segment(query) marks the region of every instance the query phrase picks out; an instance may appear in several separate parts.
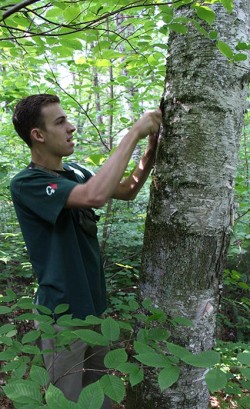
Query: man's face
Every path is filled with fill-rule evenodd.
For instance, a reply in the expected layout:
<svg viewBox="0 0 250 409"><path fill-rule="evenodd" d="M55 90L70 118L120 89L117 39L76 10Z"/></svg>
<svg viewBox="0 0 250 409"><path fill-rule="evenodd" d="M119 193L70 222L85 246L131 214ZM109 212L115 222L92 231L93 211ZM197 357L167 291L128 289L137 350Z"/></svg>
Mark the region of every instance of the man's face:
<svg viewBox="0 0 250 409"><path fill-rule="evenodd" d="M56 103L52 103L42 108L42 112L44 125L44 129L40 130L44 138L44 143L48 154L59 157L68 156L72 154L74 150L74 143L72 140L73 136L72 135L76 128L69 122L65 113L60 105Z"/></svg>

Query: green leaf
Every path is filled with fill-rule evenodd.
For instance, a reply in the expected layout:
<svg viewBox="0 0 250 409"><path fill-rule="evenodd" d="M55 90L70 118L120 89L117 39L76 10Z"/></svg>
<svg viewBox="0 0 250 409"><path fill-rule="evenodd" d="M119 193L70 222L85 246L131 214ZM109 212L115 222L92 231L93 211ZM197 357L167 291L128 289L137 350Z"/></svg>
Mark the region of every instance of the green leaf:
<svg viewBox="0 0 250 409"><path fill-rule="evenodd" d="M224 42L220 40L217 43L217 47L223 55L229 59L233 59L234 55L233 51L229 45Z"/></svg>
<svg viewBox="0 0 250 409"><path fill-rule="evenodd" d="M187 349L181 346L171 343L167 342L167 346L170 353L177 357L181 359L185 356L191 354L189 355L193 355Z"/></svg>
<svg viewBox="0 0 250 409"><path fill-rule="evenodd" d="M5 314L10 313L14 310L10 307L4 306L0 306L0 314Z"/></svg>
<svg viewBox="0 0 250 409"><path fill-rule="evenodd" d="M79 397L77 405L77 409L100 409L102 405L104 398L104 394L102 389L100 385L100 381L91 384L84 388Z"/></svg>
<svg viewBox="0 0 250 409"><path fill-rule="evenodd" d="M161 392L173 385L178 379L180 375L180 369L176 366L171 365L161 370L158 376L158 381L161 391Z"/></svg>
<svg viewBox="0 0 250 409"><path fill-rule="evenodd" d="M73 332L84 342L85 342L90 345L100 345L104 346L109 344L109 340L101 334L98 333L92 330L84 329L80 329Z"/></svg>
<svg viewBox="0 0 250 409"><path fill-rule="evenodd" d="M233 11L234 3L233 5L233 0L220 0L222 4L229 13L230 13Z"/></svg>
<svg viewBox="0 0 250 409"><path fill-rule="evenodd" d="M240 368L240 370L243 376L248 380L250 380L250 368Z"/></svg>
<svg viewBox="0 0 250 409"><path fill-rule="evenodd" d="M242 352L237 355L237 359L243 364L248 365L250 366L250 351L246 351Z"/></svg>
<svg viewBox="0 0 250 409"><path fill-rule="evenodd" d="M169 29L170 29L174 31L177 33L181 34L185 34L187 33L187 29L186 25L185 25L178 23L172 23L168 25Z"/></svg>
<svg viewBox="0 0 250 409"><path fill-rule="evenodd" d="M119 325L115 320L110 317L109 317L102 322L101 327L102 332L105 337L111 341L116 341L119 339L120 333L120 329Z"/></svg>
<svg viewBox="0 0 250 409"><path fill-rule="evenodd" d="M0 329L0 334L6 334L10 332L11 331L16 330L16 328L14 324L5 324L1 326Z"/></svg>
<svg viewBox="0 0 250 409"><path fill-rule="evenodd" d="M67 311L68 311L69 307L69 304L61 304L57 306L54 311L55 314L61 314Z"/></svg>
<svg viewBox="0 0 250 409"><path fill-rule="evenodd" d="M126 362L128 357L126 352L124 348L120 348L108 352L105 357L104 359L104 363L107 368L110 368L115 369L118 365Z"/></svg>
<svg viewBox="0 0 250 409"><path fill-rule="evenodd" d="M27 380L19 380L10 383L3 387L4 392L9 399L17 403L28 403L31 399L36 402L41 402L41 397L39 384L35 382ZM35 404L34 402L34 406L35 408Z"/></svg>
<svg viewBox="0 0 250 409"><path fill-rule="evenodd" d="M0 360L2 361L6 361L14 359L16 356L16 352L11 350L5 350L7 351L0 352Z"/></svg>
<svg viewBox="0 0 250 409"><path fill-rule="evenodd" d="M212 369L206 374L205 379L209 389L212 393L219 390L223 389L226 385L227 381L227 377L225 373L223 372L218 368L213 368L215 369Z"/></svg>
<svg viewBox="0 0 250 409"><path fill-rule="evenodd" d="M36 340L40 337L40 331L34 330L32 331L31 331L24 335L21 341L24 344L35 341Z"/></svg>
<svg viewBox="0 0 250 409"><path fill-rule="evenodd" d="M41 353L40 349L36 346L30 345L24 345L21 349L22 352L26 354L39 354Z"/></svg>
<svg viewBox="0 0 250 409"><path fill-rule="evenodd" d="M35 382L39 383L40 386L44 386L48 384L49 382L49 377L48 373L45 368L34 365L32 365L30 371L30 376L31 380L35 381Z"/></svg>
<svg viewBox="0 0 250 409"><path fill-rule="evenodd" d="M142 368L140 368L140 366L130 362L124 362L126 363L119 364L116 369L118 369L120 372L125 373L129 375L129 381L132 387L133 386L134 386L142 381L144 377L144 373Z"/></svg>
<svg viewBox="0 0 250 409"><path fill-rule="evenodd" d="M192 327L193 326L193 322L187 318L185 317L184 317L179 316L175 317L171 320L175 323L182 326Z"/></svg>
<svg viewBox="0 0 250 409"><path fill-rule="evenodd" d="M250 43L240 42L239 42L236 47L236 50L239 51L250 50ZM248 238L247 235L246 238Z"/></svg>
<svg viewBox="0 0 250 409"><path fill-rule="evenodd" d="M55 385L50 384L47 391L46 390L45 399L46 401L49 409L76 409L77 407L75 403L70 401L66 398L61 390L54 386Z"/></svg>
<svg viewBox="0 0 250 409"><path fill-rule="evenodd" d="M183 357L182 358L183 361L188 364L196 367L207 368L211 367L219 363L220 361L220 355L218 352L212 351L204 351L204 352L197 354L190 354Z"/></svg>
<svg viewBox="0 0 250 409"><path fill-rule="evenodd" d="M214 31L213 29L209 34L209 38L212 40L216 40L218 36L218 32Z"/></svg>
<svg viewBox="0 0 250 409"><path fill-rule="evenodd" d="M216 16L214 12L210 7L206 6L200 6L196 7L196 12L199 18L205 21L210 25L212 25L214 21Z"/></svg>
<svg viewBox="0 0 250 409"><path fill-rule="evenodd" d="M124 399L126 390L125 391L125 386L123 382L119 377L112 375L105 375L100 379L100 383L103 390L106 395L108 396L113 400L119 403Z"/></svg>
<svg viewBox="0 0 250 409"><path fill-rule="evenodd" d="M150 328L148 332L148 336L150 340L151 339L157 341L162 341L166 340L170 337L171 333L167 330L163 328Z"/></svg>
<svg viewBox="0 0 250 409"><path fill-rule="evenodd" d="M237 53L236 55L235 53L233 60L237 62L242 61L244 61L248 59L248 55L243 53ZM248 289L249 287L246 283L242 283L246 285L245 289ZM239 284L240 286L240 283Z"/></svg>
<svg viewBox="0 0 250 409"><path fill-rule="evenodd" d="M140 362L145 365L150 366L157 368L165 367L170 365L171 363L171 361L165 356L156 352L150 353L146 352L148 353L142 353L138 355L135 355L134 358L138 360Z"/></svg>

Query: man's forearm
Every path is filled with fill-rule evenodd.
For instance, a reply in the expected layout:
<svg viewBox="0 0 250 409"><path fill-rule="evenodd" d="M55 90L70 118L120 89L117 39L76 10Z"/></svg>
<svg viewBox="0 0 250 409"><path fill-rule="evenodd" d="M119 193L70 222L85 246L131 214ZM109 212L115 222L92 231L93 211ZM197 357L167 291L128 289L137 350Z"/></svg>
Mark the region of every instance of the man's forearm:
<svg viewBox="0 0 250 409"><path fill-rule="evenodd" d="M139 163L133 172L124 180L119 184L113 195L113 198L124 200L130 200L134 199L146 181L150 173L154 163L155 155L156 151L156 147L154 148L147 148Z"/></svg>

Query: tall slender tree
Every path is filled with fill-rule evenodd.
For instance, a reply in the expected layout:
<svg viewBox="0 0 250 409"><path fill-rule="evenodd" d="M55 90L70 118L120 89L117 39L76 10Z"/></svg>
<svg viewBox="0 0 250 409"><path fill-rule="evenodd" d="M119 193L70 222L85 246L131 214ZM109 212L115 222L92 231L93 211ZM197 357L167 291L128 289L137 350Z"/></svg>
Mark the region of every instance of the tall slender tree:
<svg viewBox="0 0 250 409"><path fill-rule="evenodd" d="M202 35L191 22L186 35L172 33L169 38L169 54L167 60L167 71L164 95L164 123L152 185L145 232L140 290L142 299L150 298L154 306L160 307L171 317L178 315L193 320L193 326L189 328L180 326L174 330L173 342L186 347L194 354L213 348L215 333L215 318L218 307L223 268L233 222L233 196L239 146L248 89L249 75L249 60L244 60L244 56L235 57L235 44L248 42L250 31L250 4L248 0L235 0L233 10L229 15L221 4L215 4L206 17L208 21L216 14L216 18L212 29L208 24L203 24L203 29L207 30L208 36ZM144 386L129 402L128 408L204 409L208 407L209 395L205 380L205 369L182 364L180 378L173 386L161 393L157 384L154 371L146 371ZM194 9L188 5L177 9L177 17L181 17L184 22L194 20ZM221 52L216 48L216 42Z"/></svg>

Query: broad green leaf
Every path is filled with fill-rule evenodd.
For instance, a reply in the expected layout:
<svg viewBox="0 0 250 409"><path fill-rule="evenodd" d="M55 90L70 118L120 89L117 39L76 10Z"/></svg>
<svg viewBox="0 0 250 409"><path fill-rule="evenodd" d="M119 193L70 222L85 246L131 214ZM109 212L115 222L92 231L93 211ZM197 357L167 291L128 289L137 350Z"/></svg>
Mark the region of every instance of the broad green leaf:
<svg viewBox="0 0 250 409"><path fill-rule="evenodd" d="M170 353L179 358L183 358L185 356L190 354L192 355L186 348L172 343L167 342L167 346Z"/></svg>
<svg viewBox="0 0 250 409"><path fill-rule="evenodd" d="M64 395L62 391L56 387L54 385L50 384L47 391L46 390L45 399L49 409L75 409L77 408L77 404L68 400Z"/></svg>
<svg viewBox="0 0 250 409"><path fill-rule="evenodd" d="M77 405L77 409L100 409L102 405L104 398L104 393L100 385L99 381L96 382L91 384L85 388L84 388L79 397Z"/></svg>
<svg viewBox="0 0 250 409"><path fill-rule="evenodd" d="M55 314L61 314L67 311L68 311L69 307L69 304L61 304L57 306L54 311Z"/></svg>
<svg viewBox="0 0 250 409"><path fill-rule="evenodd" d="M240 353L237 355L237 359L240 360L238 361L245 365L249 365L250 367L250 351L245 351Z"/></svg>
<svg viewBox="0 0 250 409"><path fill-rule="evenodd" d="M134 343L134 348L136 352L140 354L143 353L155 353L155 350L151 347L145 343L136 341ZM142 332L145 332L143 329Z"/></svg>
<svg viewBox="0 0 250 409"><path fill-rule="evenodd" d="M150 328L148 332L148 336L150 340L151 339L157 341L162 341L167 340L170 336L171 335L169 331L163 328Z"/></svg>
<svg viewBox="0 0 250 409"><path fill-rule="evenodd" d="M64 47L66 47L72 49L71 52L73 52L73 50L80 50L80 52L83 48L83 47L82 43L79 40L75 39L68 39L67 37L65 38L61 38L60 40L60 44Z"/></svg>
<svg viewBox="0 0 250 409"><path fill-rule="evenodd" d="M101 325L101 330L104 336L111 341L116 341L119 339L120 333L120 329L119 325L115 320L110 317L109 317L103 321Z"/></svg>
<svg viewBox="0 0 250 409"><path fill-rule="evenodd" d="M90 345L100 345L104 346L109 344L109 340L101 334L98 333L92 330L84 329L80 329L73 332L84 342L85 342Z"/></svg>
<svg viewBox="0 0 250 409"><path fill-rule="evenodd" d="M118 377L114 375L104 375L100 380L100 384L105 394L111 398L113 400L119 403L124 399L126 390L123 381Z"/></svg>
<svg viewBox="0 0 250 409"><path fill-rule="evenodd" d="M182 326L192 327L193 326L193 322L187 318L186 317L178 316L176 317L175 317L171 320L175 323Z"/></svg>
<svg viewBox="0 0 250 409"><path fill-rule="evenodd" d="M0 334L6 334L11 331L15 330L15 328L16 328L14 324L5 324L1 326L0 329Z"/></svg>
<svg viewBox="0 0 250 409"><path fill-rule="evenodd" d="M206 375L205 378L209 389L212 393L219 390L223 389L226 385L227 381L227 377L225 373L223 372L218 368L213 368L215 369L211 369Z"/></svg>
<svg viewBox="0 0 250 409"><path fill-rule="evenodd" d="M240 368L240 370L243 376L248 380L250 380L250 368Z"/></svg>
<svg viewBox="0 0 250 409"><path fill-rule="evenodd" d="M170 29L176 32L176 33L185 34L187 33L187 29L186 25L185 25L178 23L172 23L168 25L169 29Z"/></svg>
<svg viewBox="0 0 250 409"><path fill-rule="evenodd" d="M15 351L9 350L7 349L6 351L0 352L0 361L6 361L14 359L16 356L17 355Z"/></svg>
<svg viewBox="0 0 250 409"><path fill-rule="evenodd" d="M104 363L107 368L111 368L114 369L119 365L126 362L128 357L126 352L125 349L121 348L120 348L108 352L105 357L104 359Z"/></svg>
<svg viewBox="0 0 250 409"><path fill-rule="evenodd" d="M37 307L34 303L33 299L31 298L20 298L17 302L17 306L18 306L23 309L30 309L32 310L33 308L37 308Z"/></svg>
<svg viewBox="0 0 250 409"><path fill-rule="evenodd" d="M233 0L220 0L223 5L228 12L230 13L233 11L234 3L233 5Z"/></svg>
<svg viewBox="0 0 250 409"><path fill-rule="evenodd" d="M66 314L62 316L57 319L57 325L64 327L73 326L72 314Z"/></svg>
<svg viewBox="0 0 250 409"><path fill-rule="evenodd" d="M10 313L14 310L10 307L4 306L0 306L0 314L5 314Z"/></svg>
<svg viewBox="0 0 250 409"><path fill-rule="evenodd" d="M188 364L197 367L205 368L209 368L219 363L220 361L220 355L218 352L214 351L204 351L204 352L197 354L190 354L183 357L182 358L183 361Z"/></svg>
<svg viewBox="0 0 250 409"><path fill-rule="evenodd" d="M106 160L106 156L102 154L93 154L86 158L86 162L87 161L93 165L95 166L99 166Z"/></svg>
<svg viewBox="0 0 250 409"><path fill-rule="evenodd" d="M197 6L196 8L196 12L199 18L205 21L210 25L212 25L215 19L215 15L216 16L213 10L207 6Z"/></svg>
<svg viewBox="0 0 250 409"><path fill-rule="evenodd" d="M242 61L244 61L248 59L248 55L243 53L237 53L236 55L235 53L233 60L237 62ZM245 283L240 283L238 284L241 288L248 289L249 289L249 286Z"/></svg>
<svg viewBox="0 0 250 409"><path fill-rule="evenodd" d="M159 375L158 376L158 381L161 391L162 391L168 388L174 384L178 379L180 375L180 370L177 366L169 365L169 366L160 371Z"/></svg>
<svg viewBox="0 0 250 409"><path fill-rule="evenodd" d="M35 341L36 340L40 337L40 331L34 330L33 331L29 331L28 333L24 335L21 341L24 344Z"/></svg>
<svg viewBox="0 0 250 409"><path fill-rule="evenodd" d="M7 336L2 335L0 338L0 343L5 345L10 346L12 345L12 336L15 336L17 332L18 331L9 331L11 332L6 335ZM13 332L13 335L10 336L10 334L12 334Z"/></svg>
<svg viewBox="0 0 250 409"><path fill-rule="evenodd" d="M147 353L142 353L138 355L136 355L133 357L143 364L149 366L157 368L165 367L171 364L171 361L165 356L156 352L152 353Z"/></svg>
<svg viewBox="0 0 250 409"><path fill-rule="evenodd" d="M94 63L95 66L100 68L103 67L109 67L113 64L109 61L111 60L103 59L96 59Z"/></svg>
<svg viewBox="0 0 250 409"><path fill-rule="evenodd" d="M217 43L217 47L223 55L229 59L233 59L234 55L233 51L229 45L224 42L220 40Z"/></svg>
<svg viewBox="0 0 250 409"><path fill-rule="evenodd" d="M30 345L24 345L23 347L22 345L21 351L26 354L41 354L41 353L40 349L36 346Z"/></svg>
<svg viewBox="0 0 250 409"><path fill-rule="evenodd" d="M41 402L41 397L39 384L35 382L27 380L19 380L10 383L3 387L4 392L8 398L17 403L28 403L31 399L36 402ZM34 402L34 406L35 408L35 404Z"/></svg>
<svg viewBox="0 0 250 409"><path fill-rule="evenodd" d="M103 319L92 315L88 315L90 316L87 316L85 320L82 320L82 322L84 322L88 325L98 325L102 323ZM75 321L76 320L72 321L75 322Z"/></svg>
<svg viewBox="0 0 250 409"><path fill-rule="evenodd" d="M48 373L45 368L34 365L32 365L30 371L30 379L38 383L42 386L47 385L49 382L49 377Z"/></svg>
<svg viewBox="0 0 250 409"><path fill-rule="evenodd" d="M130 362L124 362L126 363L119 364L116 369L118 369L120 372L125 373L129 375L129 381L132 387L133 386L134 386L142 381L144 377L144 373L142 368L140 368L140 366Z"/></svg>
<svg viewBox="0 0 250 409"><path fill-rule="evenodd" d="M239 51L250 50L250 43L240 42L239 42L236 47L236 50ZM248 238L247 235L246 238Z"/></svg>
<svg viewBox="0 0 250 409"><path fill-rule="evenodd" d="M250 409L250 396L241 396L240 399L239 404L240 402L240 406L239 409Z"/></svg>
<svg viewBox="0 0 250 409"><path fill-rule="evenodd" d="M8 297L10 301L14 301L17 297L15 292L11 289L6 289L6 294Z"/></svg>
<svg viewBox="0 0 250 409"><path fill-rule="evenodd" d="M39 330L43 332L48 335L54 335L56 332L56 330L53 325L52 325L45 323L40 322L39 325Z"/></svg>
<svg viewBox="0 0 250 409"><path fill-rule="evenodd" d="M63 15L65 19L67 22L71 22L77 18L78 17L79 17L82 11L80 7L76 4L72 3L74 4L71 4L64 10Z"/></svg>
<svg viewBox="0 0 250 409"><path fill-rule="evenodd" d="M216 40L218 36L218 32L214 31L213 29L209 34L209 38L212 40Z"/></svg>
<svg viewBox="0 0 250 409"><path fill-rule="evenodd" d="M46 305L36 305L37 310L42 312L44 314L51 315L52 313L50 309L46 307L44 306Z"/></svg>

